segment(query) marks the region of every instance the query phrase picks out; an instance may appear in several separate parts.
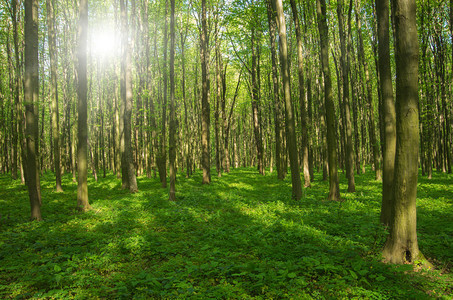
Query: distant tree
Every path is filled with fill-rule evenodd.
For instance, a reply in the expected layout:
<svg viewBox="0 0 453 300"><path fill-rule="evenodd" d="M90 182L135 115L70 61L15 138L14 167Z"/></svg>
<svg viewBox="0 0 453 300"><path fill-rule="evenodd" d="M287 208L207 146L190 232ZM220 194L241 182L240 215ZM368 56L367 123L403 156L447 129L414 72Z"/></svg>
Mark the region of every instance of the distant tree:
<svg viewBox="0 0 453 300"><path fill-rule="evenodd" d="M25 3L25 53L24 57L25 61L25 82L24 89L25 95L24 99L26 112L26 124L25 133L26 137L27 161L27 171L26 175L31 208L31 220L42 220L41 212L40 208L41 204L40 177L37 162L37 154L39 153L38 142L38 118L36 106L38 102L39 86L38 63L38 0L26 0Z"/></svg>

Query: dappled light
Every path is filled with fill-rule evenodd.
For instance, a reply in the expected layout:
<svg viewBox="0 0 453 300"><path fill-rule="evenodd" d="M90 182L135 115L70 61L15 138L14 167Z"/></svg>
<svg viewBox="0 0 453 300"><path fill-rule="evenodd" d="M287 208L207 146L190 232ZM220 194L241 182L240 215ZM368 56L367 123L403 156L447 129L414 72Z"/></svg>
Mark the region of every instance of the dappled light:
<svg viewBox="0 0 453 300"><path fill-rule="evenodd" d="M97 182L90 177L88 181L93 209L84 214L76 211L73 199L76 188L69 175L63 176L64 193L55 193L47 183L52 179L51 174L44 174L42 191L46 204L43 208L44 222L27 222L27 212L21 208L28 202L26 191L19 185L13 185L14 192L4 189L9 179L1 175L0 228L0 281L8 284L1 286L0 295L18 297L108 297L182 298L195 297L219 297L240 298L244 296L273 298L301 296L316 297L321 295L336 298L348 297L420 298L434 292L438 295L448 295L451 291L452 276L443 273L450 269L453 228L449 222L437 222L453 218L451 204L444 204L441 194L453 192L452 186L443 185L452 180L450 175L436 174L431 196L422 193L419 198L420 214L419 222L421 248L439 270L428 273L408 273L409 267L392 267L381 263L379 253L386 236L384 228L379 223L379 199L381 183L373 180L371 171L356 178L357 191L367 191L369 195L365 202L360 195L353 195L345 202L325 202L326 182L315 180L308 196L297 202L290 200L291 190L288 180L281 182L274 176L259 177L252 169L238 169L205 187L199 187L202 173L198 172L188 179L178 175L178 184L182 187L177 202L168 202L165 190L160 189L158 181L144 177L137 178L142 191L132 195L120 188L120 181L111 174ZM342 177L340 189L347 190L347 181ZM430 183L422 178L420 186ZM435 221L429 218L440 217Z"/></svg>

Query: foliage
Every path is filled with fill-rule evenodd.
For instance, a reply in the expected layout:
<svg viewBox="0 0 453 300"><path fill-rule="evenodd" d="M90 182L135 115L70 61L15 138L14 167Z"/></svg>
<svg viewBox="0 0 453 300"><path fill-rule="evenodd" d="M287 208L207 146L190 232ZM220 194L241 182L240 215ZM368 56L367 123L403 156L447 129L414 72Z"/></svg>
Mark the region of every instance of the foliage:
<svg viewBox="0 0 453 300"><path fill-rule="evenodd" d="M121 182L112 174L96 182L89 177L90 202L94 208L84 215L75 209L76 185L68 174L63 177L64 193L54 193L54 174L48 173L42 177L43 212L44 222L28 222L28 190L17 181L11 181L9 176L0 175L0 298L137 298L238 298L251 299L295 298L332 299L344 298L401 299L448 298L452 296L453 277L450 273L453 243L452 176L435 172L431 181L420 177L418 206L419 244L422 251L438 268L434 271L412 271L412 265L397 267L381 263L379 254L387 232L378 224L382 183L373 180L374 174L370 170L364 175L356 176L357 194L342 193L344 202L324 201L328 183L320 181L322 175L316 174L315 180L300 202L291 201L290 179L278 181L275 174L262 177L253 169L236 169L220 178L213 177L212 185L200 186L201 176L199 172L187 180L179 173L177 202L168 202L168 193L155 178L138 177L140 192L132 195L121 189ZM340 187L344 192L348 186L343 176Z"/></svg>

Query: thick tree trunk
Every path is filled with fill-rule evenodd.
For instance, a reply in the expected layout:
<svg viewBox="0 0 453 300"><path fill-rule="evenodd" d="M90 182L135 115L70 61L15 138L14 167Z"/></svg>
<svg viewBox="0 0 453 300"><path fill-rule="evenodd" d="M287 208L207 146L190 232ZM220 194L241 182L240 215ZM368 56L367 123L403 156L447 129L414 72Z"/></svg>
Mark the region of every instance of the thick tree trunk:
<svg viewBox="0 0 453 300"><path fill-rule="evenodd" d="M390 224L390 232L383 250L383 257L386 262L401 264L407 262L412 263L423 257L420 252L418 246L416 228L416 201L418 170L419 130L418 107L418 46L416 16L416 0L397 0L392 3L392 10L395 29L396 89L396 128L397 136L395 161L394 188Z"/></svg>
<svg viewBox="0 0 453 300"><path fill-rule="evenodd" d="M206 0L202 0L202 25L200 41L201 51L202 84L202 128L201 132L202 160L203 175L202 182L204 184L208 184L211 182L210 165L210 153L209 149L210 139L210 111L208 94L209 90L208 69L208 61L209 63L208 54L208 37L207 32L208 28L207 23Z"/></svg>
<svg viewBox="0 0 453 300"><path fill-rule="evenodd" d="M295 0L290 0L291 5L296 34L297 45L298 63L299 92L301 128L302 142L302 166L304 177L304 187L311 187L310 181L309 158L308 135L307 121L306 104L306 97L304 77L303 71L304 65L301 31L299 21L299 17L296 5Z"/></svg>
<svg viewBox="0 0 453 300"><path fill-rule="evenodd" d="M63 190L61 184L60 152L59 112L58 103L57 71L57 55L55 26L54 1L52 0L46 0L47 15L48 37L50 59L51 79L51 96L52 118L52 128L53 146L54 164L54 168L56 179L56 192L62 192Z"/></svg>
<svg viewBox="0 0 453 300"><path fill-rule="evenodd" d="M35 107L38 101L39 87L38 64L38 0L26 0L25 3L25 58L25 95L24 99L26 112L26 126L25 131L26 139L27 161L27 176L26 174L30 202L31 206L31 220L42 220L40 206L41 208L41 197L39 172L37 162L37 153L39 153L38 144L38 118Z"/></svg>
<svg viewBox="0 0 453 300"><path fill-rule="evenodd" d="M91 208L88 199L87 173L88 169L87 149L88 143L87 104L87 48L88 26L88 0L80 0L79 8L78 51L78 104L78 136L77 159L78 178L77 199L77 205L79 210L86 211Z"/></svg>
<svg viewBox="0 0 453 300"><path fill-rule="evenodd" d="M335 109L333 100L328 52L329 47L328 38L328 33L326 7L325 0L317 0L317 14L318 28L320 36L321 60L324 79L325 103L327 134L327 145L328 151L327 151L329 178L329 193L328 200L340 200L339 181L338 177L337 164L336 135L335 124Z"/></svg>
<svg viewBox="0 0 453 300"><path fill-rule="evenodd" d="M383 185L382 200L380 220L384 225L389 225L391 216L391 205L393 196L394 170L396 139L396 117L391 74L390 59L389 32L389 5L388 1L376 0L377 23L378 31L378 50L379 62L378 66L379 70L379 81L383 107L381 111L383 115L382 119L385 127L383 139L384 144L383 159Z"/></svg>
<svg viewBox="0 0 453 300"><path fill-rule="evenodd" d="M302 196L302 190L298 158L297 144L295 126L295 122L292 104L291 102L290 85L290 76L288 62L288 55L286 33L286 23L283 10L282 0L274 0L275 9L277 14L277 22L279 35L280 49L281 68L286 111L285 113L286 121L287 142L290 161L292 184L292 199L299 200Z"/></svg>

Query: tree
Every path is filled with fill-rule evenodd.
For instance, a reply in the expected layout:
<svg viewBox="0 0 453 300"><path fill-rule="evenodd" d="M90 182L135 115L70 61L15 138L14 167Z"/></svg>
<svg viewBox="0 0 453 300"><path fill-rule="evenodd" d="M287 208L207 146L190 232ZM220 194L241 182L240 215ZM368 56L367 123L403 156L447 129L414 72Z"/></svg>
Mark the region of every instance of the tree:
<svg viewBox="0 0 453 300"><path fill-rule="evenodd" d="M56 192L62 192L63 190L61 184L60 150L60 145L59 116L58 97L57 74L57 58L56 37L54 5L54 0L46 0L47 16L48 37L49 45L50 64L51 74L51 96L52 118L52 129L53 145L54 165L56 180Z"/></svg>
<svg viewBox="0 0 453 300"><path fill-rule="evenodd" d="M283 87L285 101L286 113L285 111L286 122L287 142L290 161L292 184L292 198L298 200L302 197L302 191L299 167L298 158L298 154L296 140L295 123L293 110L291 101L290 86L290 78L288 62L288 55L286 35L286 24L283 9L282 0L275 0L274 5L277 16L277 24L279 36L280 48L280 58Z"/></svg>
<svg viewBox="0 0 453 300"><path fill-rule="evenodd" d="M335 126L335 109L333 101L331 78L329 63L329 57L328 53L329 49L327 19L326 5L325 0L317 0L317 18L320 41L322 71L324 78L324 89L327 135L327 146L328 150L327 152L329 175L329 193L328 200L340 200L339 183L337 167L337 158L336 141L335 137L336 133Z"/></svg>
<svg viewBox="0 0 453 300"><path fill-rule="evenodd" d="M406 262L413 263L422 257L418 247L416 227L416 199L418 172L419 138L418 89L418 57L419 53L416 18L416 0L394 0L392 4L392 16L395 26L396 94L396 147L394 181L394 185L390 223L390 233L384 246L383 253L384 260L391 263L401 264Z"/></svg>
<svg viewBox="0 0 453 300"><path fill-rule="evenodd" d="M309 158L308 135L307 122L306 103L305 98L306 98L304 78L303 69L304 65L304 61L302 50L302 44L301 31L299 21L299 17L296 5L295 0L290 0L295 27L297 44L298 64L299 88L299 95L301 120L302 148L302 164L304 176L304 187L311 187L310 181Z"/></svg>
<svg viewBox="0 0 453 300"><path fill-rule="evenodd" d="M129 26L128 25L126 5L124 0L121 0L120 4L122 25L122 45L123 49L122 60L122 79L124 83L123 86L122 95L124 110L124 134L124 158L123 163L125 164L124 169L124 175L123 182L126 181L125 188L129 189L131 193L137 192L138 190L132 154L131 141L132 100L133 96L132 88L130 48L128 37Z"/></svg>
<svg viewBox="0 0 453 300"><path fill-rule="evenodd" d="M274 111L274 123L275 145L275 156L277 171L277 175L278 179L283 180L285 176L286 165L284 168L285 161L283 151L284 153L284 141L282 113L281 100L280 101L279 91L278 74L275 36L276 28L276 13L272 6L271 1L268 1L267 10L269 30L269 39L272 67L272 84Z"/></svg>
<svg viewBox="0 0 453 300"><path fill-rule="evenodd" d="M78 177L77 200L77 205L79 210L84 211L91 209L88 199L88 191L87 178L88 162L87 157L88 135L87 112L87 46L88 24L88 0L80 0L79 7L78 43L78 68L77 72L78 78L78 87L77 91L78 97L78 102L77 106L78 110L78 127L77 165Z"/></svg>
<svg viewBox="0 0 453 300"><path fill-rule="evenodd" d="M170 182L169 201L176 201L176 189L175 185L176 181L176 169L175 165L176 153L176 140L175 142L176 129L175 118L176 120L175 103L175 68L174 64L175 58L175 0L170 0L171 5L170 26L170 113L169 136L169 148Z"/></svg>
<svg viewBox="0 0 453 300"><path fill-rule="evenodd" d="M352 135L352 130L349 100L349 80L350 66L349 51L347 51L346 42L346 36L344 27L343 12L343 0L339 0L337 4L338 26L340 38L341 58L342 81L343 85L343 98L342 104L344 112L345 136L345 151L346 173L348 180L348 192L355 192L354 165L354 159ZM352 1L350 1L348 18L350 27L351 12L352 8Z"/></svg>
<svg viewBox="0 0 453 300"><path fill-rule="evenodd" d="M31 207L31 220L42 220L41 211L41 202L40 179L36 156L39 152L38 145L38 117L36 113L37 110L35 106L38 101L39 87L38 64L38 0L25 0L25 7L25 82L24 89L25 95L24 99L26 112L26 127L25 129L27 154L26 155L27 160L26 177Z"/></svg>
<svg viewBox="0 0 453 300"><path fill-rule="evenodd" d="M383 150L383 183L382 202L380 220L384 225L389 225L391 216L391 206L393 194L393 182L395 157L396 137L396 116L391 74L390 59L389 32L389 1L376 0L376 7L378 34L379 45L378 47L379 65L378 63L380 91L382 102L382 107L381 111L383 114L382 118L385 127L383 139L384 143Z"/></svg>
<svg viewBox="0 0 453 300"><path fill-rule="evenodd" d="M209 89L208 70L208 64L209 60L208 55L208 44L209 44L207 31L208 31L206 11L206 0L202 0L202 4L201 6L202 12L201 18L202 24L200 40L201 56L202 82L202 129L201 133L202 153L202 163L203 173L202 184L208 184L211 182L210 165L210 153L209 149L210 139L210 111L208 93Z"/></svg>

